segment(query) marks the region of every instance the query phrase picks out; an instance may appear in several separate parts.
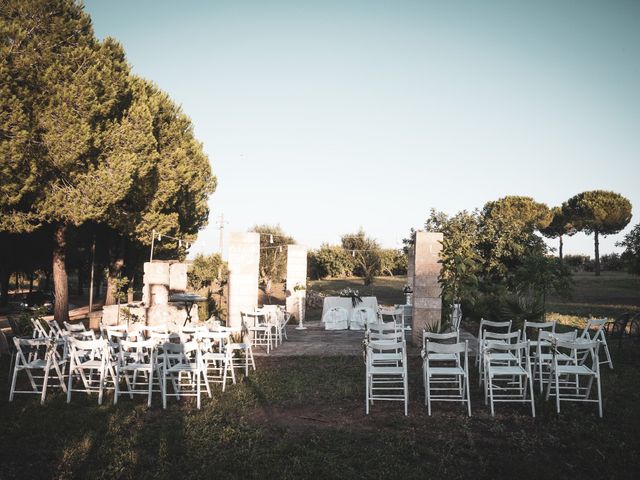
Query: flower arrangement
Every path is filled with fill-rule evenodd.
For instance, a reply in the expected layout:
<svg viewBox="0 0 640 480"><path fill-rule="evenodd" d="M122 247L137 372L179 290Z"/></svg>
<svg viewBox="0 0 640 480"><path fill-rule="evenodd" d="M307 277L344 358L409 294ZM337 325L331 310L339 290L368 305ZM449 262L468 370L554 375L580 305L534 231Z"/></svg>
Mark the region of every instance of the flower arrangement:
<svg viewBox="0 0 640 480"><path fill-rule="evenodd" d="M293 291L297 292L298 291L302 291L306 290L306 286L302 283L298 282L300 283L296 283L293 288Z"/></svg>
<svg viewBox="0 0 640 480"><path fill-rule="evenodd" d="M351 298L352 302L352 306L355 308L358 304L362 302L362 299L358 291L350 288L345 288L347 289L344 289L339 292L339 296L345 298Z"/></svg>
<svg viewBox="0 0 640 480"><path fill-rule="evenodd" d="M407 284L403 286L403 293L405 294L409 294L413 293L413 290L411 286Z"/></svg>

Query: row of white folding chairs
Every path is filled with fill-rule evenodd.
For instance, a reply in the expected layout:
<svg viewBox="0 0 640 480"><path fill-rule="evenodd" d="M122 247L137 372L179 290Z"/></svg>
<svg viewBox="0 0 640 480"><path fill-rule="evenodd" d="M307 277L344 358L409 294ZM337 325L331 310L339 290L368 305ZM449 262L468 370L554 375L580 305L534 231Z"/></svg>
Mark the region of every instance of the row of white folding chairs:
<svg viewBox="0 0 640 480"><path fill-rule="evenodd" d="M166 342L161 338L133 341L121 339L115 344L104 338L85 340L75 338L67 333L58 338L52 337L29 339L15 338L17 357L13 372L10 401L16 393L35 393L40 395L43 403L48 389L57 386L67 393L67 401L71 400L72 391L97 392L101 404L104 388L115 389L114 404L120 395L119 384L124 377L128 394L141 393L137 387L139 373L146 380L150 405L154 371L158 380L162 378L161 392L166 406L166 397L184 395L181 385L186 374L197 383L197 393L199 406L200 388L199 374L203 376L207 390L210 394L209 382L220 382L224 391L229 376L235 384L234 367L244 368L247 375L249 366L256 370L250 346L239 364L232 359L236 344L229 343L229 332L211 332L200 330L194 340L178 344ZM16 390L17 375L25 370L31 385L31 390ZM165 387L168 376L174 376L178 372L178 379L173 378L174 394L170 394ZM51 373L57 378L57 383L48 383ZM74 388L73 379L81 380L81 387ZM187 352L193 357L191 361L185 362ZM162 362L156 357L159 349L162 353ZM198 345L198 350L194 355L193 351L192 345ZM64 372L68 362L69 368L68 373Z"/></svg>
<svg viewBox="0 0 640 480"><path fill-rule="evenodd" d="M275 305L266 305L261 308L257 308L252 312L241 312L241 320L243 329L247 331L250 337L249 342L252 346L258 346L265 347L267 354L273 349L282 344L287 337L286 328L291 316L288 312L282 310Z"/></svg>
<svg viewBox="0 0 640 480"><path fill-rule="evenodd" d="M525 331L498 333L483 330L479 353L479 384L484 385L485 403L490 402L492 414L494 414L494 402L506 401L531 403L532 416L536 416L533 395L533 382L538 379L541 394L547 383L547 398L552 390L552 381L558 380L556 376L557 372L566 369L574 372L574 379L565 379L566 373L560 378L563 386L569 384L573 385L576 393L575 398L569 398L566 394L568 390L555 388L554 393L557 397L558 411L561 400L577 400L579 396L582 401L597 402L599 406L599 413L602 417L599 350L602 343L589 337L589 329L585 329L581 337L577 339L577 332L555 333L555 326L552 322L542 323L524 322ZM527 340L526 328L533 326L539 330L537 340ZM573 345L570 354L557 348L558 342ZM595 400L590 398L592 382L595 378L598 387ZM580 377L586 377L588 386L580 386Z"/></svg>
<svg viewBox="0 0 640 480"><path fill-rule="evenodd" d="M585 342L600 341L605 355L605 359L599 362L608 364L609 368L613 370L613 365L605 334L605 326L610 320L606 318L598 319L590 318L580 333L576 334L579 341ZM555 333L556 325L556 321L544 322L534 322L525 320L521 332L521 341L531 340L531 345L535 351L538 346L539 336L540 332L544 331ZM513 325L512 320L504 321L493 321L481 319L479 329L477 340L478 351L480 351L482 344L485 332L490 331L496 333L510 333ZM480 365L480 358L478 355L476 363ZM536 331L538 335L530 335Z"/></svg>

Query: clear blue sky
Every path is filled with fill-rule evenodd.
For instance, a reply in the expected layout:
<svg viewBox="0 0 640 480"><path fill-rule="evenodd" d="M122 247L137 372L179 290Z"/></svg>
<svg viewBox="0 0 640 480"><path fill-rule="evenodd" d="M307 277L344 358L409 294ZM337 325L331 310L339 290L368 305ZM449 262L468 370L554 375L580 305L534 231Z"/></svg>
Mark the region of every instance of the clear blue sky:
<svg viewBox="0 0 640 480"><path fill-rule="evenodd" d="M450 213L480 207L487 201L507 195L527 195L553 206L586 189L610 189L627 196L634 205L633 226L640 218L640 1L422 1L141 1L85 1L98 37L113 36L123 44L135 73L153 80L179 103L192 119L220 183L211 200L211 221L192 250L210 252L219 248L215 217L224 211L228 230L244 230L257 223L278 223L301 243L314 247L323 242L338 243L339 235L362 227L385 246L396 247L411 227L421 227L431 207ZM593 253L592 238L579 235L566 240L566 253ZM601 240L602 252L614 251L618 235Z"/></svg>

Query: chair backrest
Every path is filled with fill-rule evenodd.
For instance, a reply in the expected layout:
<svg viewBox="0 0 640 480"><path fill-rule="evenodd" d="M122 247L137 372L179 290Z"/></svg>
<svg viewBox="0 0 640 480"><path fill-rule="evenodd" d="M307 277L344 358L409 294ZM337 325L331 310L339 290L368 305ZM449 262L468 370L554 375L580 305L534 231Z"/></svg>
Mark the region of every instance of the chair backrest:
<svg viewBox="0 0 640 480"><path fill-rule="evenodd" d="M373 342L400 342L404 340L404 334L402 330L396 330L389 332L383 333L371 331L366 332L366 336L367 340Z"/></svg>
<svg viewBox="0 0 640 480"><path fill-rule="evenodd" d="M69 354L72 358L72 361L77 364L81 364L85 358L96 360L101 360L104 362L110 358L107 342L105 339L100 339L85 340L76 338L71 335L66 336L69 348Z"/></svg>
<svg viewBox="0 0 640 480"><path fill-rule="evenodd" d="M189 364L195 362L200 365L200 349L198 343L194 341L183 343L166 343L162 344L163 358L163 363L165 368L168 368L177 364Z"/></svg>
<svg viewBox="0 0 640 480"><path fill-rule="evenodd" d="M120 364L124 365L127 361L131 359L139 364L146 364L150 365L154 363L155 359L155 353L157 342L153 340L141 340L135 341L125 340L121 340L120 345L119 356Z"/></svg>
<svg viewBox="0 0 640 480"><path fill-rule="evenodd" d="M196 333L196 341L203 341L204 350L212 351L215 344L217 343L219 348L217 349L221 352L224 351L225 345L230 343L230 333L222 331L200 331Z"/></svg>
<svg viewBox="0 0 640 480"><path fill-rule="evenodd" d="M376 354L393 353L397 353L402 351L403 355L406 355L406 343L403 341L392 342L378 341L368 341L366 344L368 354Z"/></svg>
<svg viewBox="0 0 640 480"><path fill-rule="evenodd" d="M387 322L385 323L381 322L375 323L367 324L366 335L373 334L385 334L394 333L398 331L398 329L395 322Z"/></svg>
<svg viewBox="0 0 640 480"><path fill-rule="evenodd" d="M599 371L599 352L602 342L599 340L586 341L566 340L558 339L556 343L556 349L560 352L567 351L568 355L574 358L581 358L580 364L584 366L589 356L591 360L591 369L594 371Z"/></svg>
<svg viewBox="0 0 640 480"><path fill-rule="evenodd" d="M30 321L33 327L33 338L48 338L54 334L50 330L45 330L44 326L42 322L36 319L31 318Z"/></svg>
<svg viewBox="0 0 640 480"><path fill-rule="evenodd" d="M459 354L464 353L466 357L468 350L468 341L462 342L458 342L451 344L447 344L436 342L431 341L427 339L424 348L428 358L429 353L448 353Z"/></svg>
<svg viewBox="0 0 640 480"><path fill-rule="evenodd" d="M499 333L485 330L483 333L483 339L485 342L498 341L506 343L517 343L520 339L520 330L512 332L506 333Z"/></svg>
<svg viewBox="0 0 640 480"><path fill-rule="evenodd" d="M429 332L425 330L423 332L423 347L425 347L427 341L434 343L434 342L451 344L454 343L459 343L459 331L455 330L451 332L442 333Z"/></svg>
<svg viewBox="0 0 640 480"><path fill-rule="evenodd" d="M577 336L577 331L575 330L560 333L543 330L539 334L539 340L554 341L567 341L571 342L576 340Z"/></svg>
<svg viewBox="0 0 640 480"><path fill-rule="evenodd" d="M512 326L512 320L504 321L493 321L481 319L479 327L478 339L481 339L485 330L495 331L503 329L507 331L505 332L510 334Z"/></svg>
<svg viewBox="0 0 640 480"><path fill-rule="evenodd" d="M590 318L592 319L588 319L587 323L580 336L581 339L594 339L602 335L604 327L608 321L608 318L596 319Z"/></svg>
<svg viewBox="0 0 640 480"><path fill-rule="evenodd" d="M539 332L544 330L552 332L555 332L556 323L555 321L545 322L535 322L524 320L522 332L522 337L523 341L530 339L528 332L531 331L533 337L536 332L539 337Z"/></svg>
<svg viewBox="0 0 640 480"><path fill-rule="evenodd" d="M82 322L71 324L65 321L64 320L63 324L65 328L68 332L86 332L87 330Z"/></svg>
<svg viewBox="0 0 640 480"><path fill-rule="evenodd" d="M523 354L528 350L529 346L529 342L506 343L504 342L488 342L487 349L489 353L489 358L492 351L503 352L510 352L516 354L519 358L523 358L525 355L528 359L528 355Z"/></svg>

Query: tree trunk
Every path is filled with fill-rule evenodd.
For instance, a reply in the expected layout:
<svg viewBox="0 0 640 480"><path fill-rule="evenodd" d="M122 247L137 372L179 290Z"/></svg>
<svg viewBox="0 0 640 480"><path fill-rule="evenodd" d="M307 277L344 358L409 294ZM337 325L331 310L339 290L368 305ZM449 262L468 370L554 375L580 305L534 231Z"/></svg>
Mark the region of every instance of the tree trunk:
<svg viewBox="0 0 640 480"><path fill-rule="evenodd" d="M77 295L81 297L83 294L83 289L84 285L83 273L81 267L77 267Z"/></svg>
<svg viewBox="0 0 640 480"><path fill-rule="evenodd" d="M29 292L30 294L33 290L35 275L32 271L29 275Z"/></svg>
<svg viewBox="0 0 640 480"><path fill-rule="evenodd" d="M561 234L559 237L559 257L561 263L563 260L563 237Z"/></svg>
<svg viewBox="0 0 640 480"><path fill-rule="evenodd" d="M63 224L58 224L54 231L53 265L54 297L54 318L59 324L64 321L68 321L69 317L68 306L68 279L65 262L66 252L66 232L67 226Z"/></svg>
<svg viewBox="0 0 640 480"><path fill-rule="evenodd" d="M595 231L594 234L595 256L595 274L596 276L600 276L600 267L599 246L599 235L598 231Z"/></svg>
<svg viewBox="0 0 640 480"><path fill-rule="evenodd" d="M116 304L116 294L114 280L119 277L120 274L125 263L124 258L124 239L122 238L116 240L114 247L110 251L110 261L108 269L107 286L105 294L105 300L104 305L111 305Z"/></svg>

